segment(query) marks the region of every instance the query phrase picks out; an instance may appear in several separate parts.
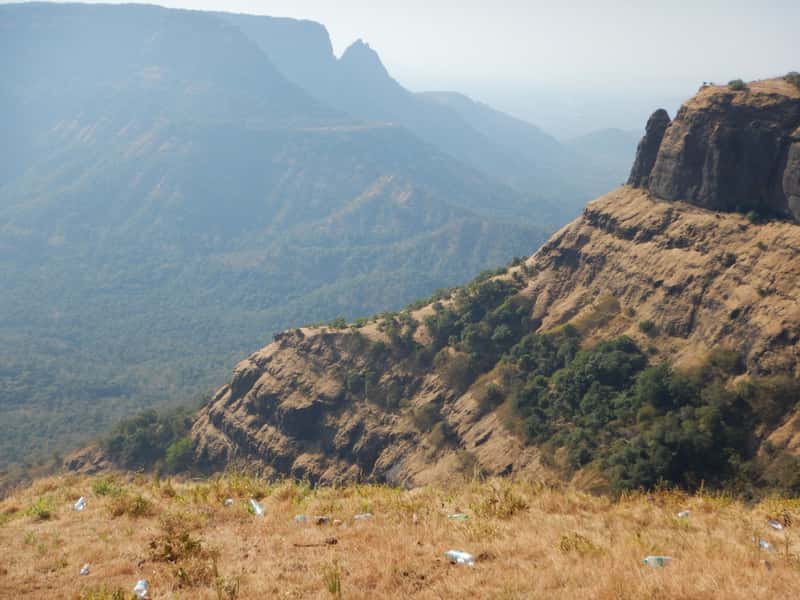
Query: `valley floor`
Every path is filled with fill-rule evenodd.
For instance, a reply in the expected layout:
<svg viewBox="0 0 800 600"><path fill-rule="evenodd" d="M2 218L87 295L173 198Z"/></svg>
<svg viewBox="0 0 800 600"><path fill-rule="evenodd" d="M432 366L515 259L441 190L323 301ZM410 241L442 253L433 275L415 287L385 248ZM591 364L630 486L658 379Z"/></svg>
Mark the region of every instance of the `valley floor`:
<svg viewBox="0 0 800 600"><path fill-rule="evenodd" d="M141 476L91 477L67 475L42 480L0 501L0 598L128 599L137 580L148 579L152 598L586 598L609 599L674 598L791 598L800 590L800 536L791 521L800 529L800 500L772 499L749 506L726 497L665 492L627 496L617 501L568 490L503 480L477 481L450 487L403 490L367 485L317 489L299 483L274 483L233 475L203 481L167 482ZM477 557L475 567L450 564L443 554L450 549L465 550ZM644 566L641 559L649 555L669 555L674 559L664 568ZM258 498L265 512L262 518L248 512L249 498ZM86 497L86 509L76 512L72 506L79 497ZM768 518L784 523L782 531L769 527ZM461 511L470 517L460 521L447 516ZM315 524L316 515L331 517L327 524ZM759 549L758 539L769 541L772 549ZM88 562L90 573L80 577L79 570ZM359 513L371 513L373 518L353 519ZM688 518L675 516L688 509ZM294 518L306 514L306 523Z"/></svg>

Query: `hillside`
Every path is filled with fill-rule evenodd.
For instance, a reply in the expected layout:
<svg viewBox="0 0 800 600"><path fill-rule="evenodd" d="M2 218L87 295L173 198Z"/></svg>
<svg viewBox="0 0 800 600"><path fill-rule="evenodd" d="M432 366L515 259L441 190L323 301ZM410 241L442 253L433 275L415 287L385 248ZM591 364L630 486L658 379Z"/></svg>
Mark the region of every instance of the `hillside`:
<svg viewBox="0 0 800 600"><path fill-rule="evenodd" d="M284 327L345 317L351 319L388 307L397 308L436 289L465 282L482 270L534 250L553 227L541 216L550 209L462 164L400 127L360 122L324 105L285 77L259 47L234 26L208 13L143 6L25 4L0 6L0 108L0 126L7 137L0 150L0 279L0 469L21 460L30 462L74 446L103 431L121 417L154 405L197 402L214 388L239 357Z"/></svg>
<svg viewBox="0 0 800 600"><path fill-rule="evenodd" d="M137 581L146 578L152 598L235 600L278 596L290 598L507 598L556 597L627 600L656 597L748 600L754 597L792 597L800 582L795 555L800 551L792 523L799 518L797 501L774 499L748 506L728 498L706 494L690 497L673 491L631 495L616 502L557 487L504 481L473 481L446 488L428 488L406 491L367 485L317 489L289 482L274 483L234 475L198 482L70 476L43 480L0 502L0 546L15 549L0 556L0 593L4 598L103 600L127 598ZM476 559L475 567L449 564L443 553L452 549L470 552ZM669 555L673 560L664 568L644 566L641 560L650 555ZM260 519L247 511L249 499L258 499L265 513ZM76 513L71 506L84 495L87 508ZM784 530L771 529L767 520L778 519ZM465 512L465 520L448 519L454 512ZM328 523L315 524L315 516L328 517ZM372 518L353 518L368 511ZM759 539L771 549L759 549ZM88 564L88 576L78 574Z"/></svg>
<svg viewBox="0 0 800 600"><path fill-rule="evenodd" d="M537 477L555 472L600 490L650 486L663 480L691 487L700 485L798 489L795 406L799 396L797 343L800 338L798 257L800 229L788 221L755 221L740 214L711 211L685 202L661 199L644 189L626 186L590 204L581 217L557 233L532 257L496 274L397 314L384 314L346 329L306 328L288 331L238 365L230 384L222 387L201 411L191 432L199 464L218 467L235 461L257 465L266 472L328 482L365 478L404 485L420 485L476 469L491 475L514 474ZM794 91L779 82L754 85L742 104L800 106ZM780 172L758 153L744 153L737 167L744 178ZM666 128L665 140L699 118L692 99ZM707 145L707 164L724 171L726 154ZM644 139L631 178L645 164L652 145ZM773 159L788 170L781 180L793 182L793 164L783 154ZM781 120L769 133L778 138L798 125ZM730 118L725 110L709 114L705 128ZM727 88L700 92L727 98Z"/></svg>

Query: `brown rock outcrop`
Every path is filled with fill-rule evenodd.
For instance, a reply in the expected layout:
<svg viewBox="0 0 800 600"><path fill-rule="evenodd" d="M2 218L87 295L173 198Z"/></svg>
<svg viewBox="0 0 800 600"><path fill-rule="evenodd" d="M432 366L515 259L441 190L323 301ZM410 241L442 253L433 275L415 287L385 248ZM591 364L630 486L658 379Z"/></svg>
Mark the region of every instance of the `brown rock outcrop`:
<svg viewBox="0 0 800 600"><path fill-rule="evenodd" d="M750 83L745 91L733 91L725 87L708 86L683 105L663 136L649 177L635 167L629 184L647 188L654 196L668 200L683 200L708 209L730 212L755 212L761 215L784 217L800 220L800 213L797 209L798 153L794 133L800 125L800 89L781 79ZM643 143L636 163L647 166L652 158L652 147Z"/></svg>
<svg viewBox="0 0 800 600"><path fill-rule="evenodd" d="M638 146L635 161L627 184L636 187L647 187L650 175L658 155L659 149L665 133L670 123L670 119L666 110L660 108L652 114L647 123L645 135Z"/></svg>

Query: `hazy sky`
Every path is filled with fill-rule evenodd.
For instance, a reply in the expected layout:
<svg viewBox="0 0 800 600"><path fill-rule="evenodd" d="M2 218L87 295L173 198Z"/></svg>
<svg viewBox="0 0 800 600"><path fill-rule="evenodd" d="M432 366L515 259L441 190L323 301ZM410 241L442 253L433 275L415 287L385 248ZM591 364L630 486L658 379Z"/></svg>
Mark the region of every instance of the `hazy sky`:
<svg viewBox="0 0 800 600"><path fill-rule="evenodd" d="M703 80L726 81L732 78L755 79L800 69L800 0L553 0L260 0L166 0L152 3L167 6L305 18L322 22L329 29L337 55L356 38L362 38L376 49L391 73L402 83L413 90L451 88L472 93L522 115L530 103L524 98L536 96L536 90L593 90L611 97L623 92L643 97L682 98L692 93Z"/></svg>

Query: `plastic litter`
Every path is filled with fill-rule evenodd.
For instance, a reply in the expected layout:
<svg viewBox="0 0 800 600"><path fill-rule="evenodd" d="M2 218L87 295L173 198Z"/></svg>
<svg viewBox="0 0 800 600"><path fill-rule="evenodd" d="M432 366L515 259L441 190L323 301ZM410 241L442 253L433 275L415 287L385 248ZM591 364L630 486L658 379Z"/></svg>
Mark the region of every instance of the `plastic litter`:
<svg viewBox="0 0 800 600"><path fill-rule="evenodd" d="M339 519L334 519L332 523L334 526L338 527L343 525L343 521Z"/></svg>
<svg viewBox="0 0 800 600"><path fill-rule="evenodd" d="M758 541L758 545L760 548L769 552L775 552L776 550L773 545L766 540L759 538Z"/></svg>
<svg viewBox="0 0 800 600"><path fill-rule="evenodd" d="M372 513L364 513L360 514L357 514L353 516L354 520L368 520L373 518L373 517Z"/></svg>
<svg viewBox="0 0 800 600"><path fill-rule="evenodd" d="M299 514L294 517L294 522L297 523L306 523L307 519L306 515L302 514Z"/></svg>
<svg viewBox="0 0 800 600"><path fill-rule="evenodd" d="M139 580L133 589L133 593L137 598L142 599L147 599L149 596L149 585L147 580Z"/></svg>
<svg viewBox="0 0 800 600"><path fill-rule="evenodd" d="M779 531L784 529L784 525L778 521L771 519L767 521L767 524L774 529Z"/></svg>
<svg viewBox="0 0 800 600"><path fill-rule="evenodd" d="M330 521L330 517L326 516L315 516L314 515L313 520L316 525L321 525L328 524Z"/></svg>
<svg viewBox="0 0 800 600"><path fill-rule="evenodd" d="M647 565L651 567L664 567L670 563L673 557L665 556L652 556L652 555L644 558L642 562L643 565Z"/></svg>
<svg viewBox="0 0 800 600"><path fill-rule="evenodd" d="M226 498L223 503L223 504L225 507L229 507L233 505L234 504L234 500L231 498Z"/></svg>
<svg viewBox="0 0 800 600"><path fill-rule="evenodd" d="M88 576L90 572L90 566L88 563L83 565L79 572L80 576Z"/></svg>
<svg viewBox="0 0 800 600"><path fill-rule="evenodd" d="M81 496L76 502L73 507L75 511L79 512L84 510L86 506L86 501L85 497Z"/></svg>
<svg viewBox="0 0 800 600"><path fill-rule="evenodd" d="M471 566L474 566L475 562L475 557L469 553L463 551L455 550L449 550L445 552L445 556L451 563L455 564L459 564Z"/></svg>
<svg viewBox="0 0 800 600"><path fill-rule="evenodd" d="M255 516L262 517L264 516L264 511L262 505L254 499L251 499L249 502L251 510Z"/></svg>
<svg viewBox="0 0 800 600"><path fill-rule="evenodd" d="M678 512L676 515L677 517L682 519L684 518L688 518L690 515L690 511L688 510L683 510L685 511Z"/></svg>
<svg viewBox="0 0 800 600"><path fill-rule="evenodd" d="M469 515L465 513L453 513L448 515L448 519L455 520L465 520L469 519Z"/></svg>

